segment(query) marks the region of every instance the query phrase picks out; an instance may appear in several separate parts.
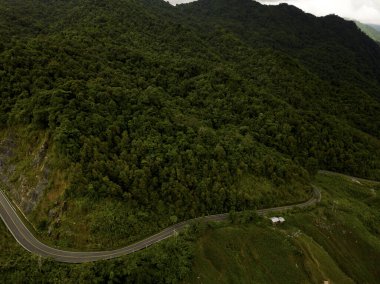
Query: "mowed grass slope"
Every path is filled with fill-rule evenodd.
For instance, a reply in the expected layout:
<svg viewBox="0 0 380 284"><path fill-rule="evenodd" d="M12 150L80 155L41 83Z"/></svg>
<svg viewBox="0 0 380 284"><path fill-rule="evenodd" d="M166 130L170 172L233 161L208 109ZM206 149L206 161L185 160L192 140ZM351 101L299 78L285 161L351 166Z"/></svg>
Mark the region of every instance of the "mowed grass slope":
<svg viewBox="0 0 380 284"><path fill-rule="evenodd" d="M250 283L255 282L278 283L292 280L298 283L307 282L308 276L302 269L302 258L297 253L297 247L282 234L277 233L271 229L254 225L244 226L246 227L235 226L231 226L213 230L209 232L201 238L197 245L197 252L193 270L194 273L188 283L200 282L198 283Z"/></svg>
<svg viewBox="0 0 380 284"><path fill-rule="evenodd" d="M230 225L210 230L200 238L197 243L192 275L186 283L256 283L323 283L324 279L334 283L379 283L380 275L380 228L379 195L380 183L373 182L330 173L319 173L314 182L322 191L322 201L317 207L303 211L295 211L284 214L287 221L283 225L274 227L266 220L262 220L255 224Z"/></svg>

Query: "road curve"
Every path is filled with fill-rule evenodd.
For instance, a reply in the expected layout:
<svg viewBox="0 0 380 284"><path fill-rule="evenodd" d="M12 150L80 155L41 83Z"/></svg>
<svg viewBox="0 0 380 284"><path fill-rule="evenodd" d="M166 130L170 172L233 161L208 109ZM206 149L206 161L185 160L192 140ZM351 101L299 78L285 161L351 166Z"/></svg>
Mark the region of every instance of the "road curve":
<svg viewBox="0 0 380 284"><path fill-rule="evenodd" d="M4 193L0 189L0 215L5 224L13 236L22 247L28 251L39 256L51 258L59 262L74 263L81 263L114 258L141 250L170 237L182 230L191 222L196 220L209 221L221 221L228 220L229 213L213 215L197 218L181 222L165 229L160 232L134 244L118 249L109 251L87 252L79 252L65 251L50 247L39 241L29 230L20 218L12 204ZM321 194L317 187L313 186L313 195L308 201L298 204L272 208L256 210L259 215L264 215L268 213L288 210L296 208L303 208L311 206L315 204L321 200Z"/></svg>

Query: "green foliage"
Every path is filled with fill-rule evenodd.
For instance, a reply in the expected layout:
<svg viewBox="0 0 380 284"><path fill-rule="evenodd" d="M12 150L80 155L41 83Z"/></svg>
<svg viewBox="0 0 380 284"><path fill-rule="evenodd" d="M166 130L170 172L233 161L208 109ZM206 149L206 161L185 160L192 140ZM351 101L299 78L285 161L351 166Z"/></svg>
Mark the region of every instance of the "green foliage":
<svg viewBox="0 0 380 284"><path fill-rule="evenodd" d="M113 260L82 264L69 264L58 263L54 261L33 256L19 246L1 222L0 227L1 234L0 239L1 250L0 253L0 270L1 276L0 283L115 283L177 283L184 279L190 272L193 254L193 243L189 240L189 236L183 235L173 238L153 247L140 252Z"/></svg>
<svg viewBox="0 0 380 284"><path fill-rule="evenodd" d="M82 264L63 264L31 255L18 245L2 223L0 223L0 272L2 276L0 283L80 283L85 282L108 283L193 283L199 281L210 283L217 281L221 283L249 283L253 280L258 283L321 283L324 279L336 283L377 283L379 275L377 264L380 260L380 235L371 231L371 226L366 221L369 216L373 215L374 226L379 227L378 197L379 183L329 173L318 175L315 181L322 190L322 203L314 210L300 211L296 213L290 212L285 216L286 222L275 228L252 211L231 214L237 222L233 224L196 222L189 226L187 231L143 251L113 260Z"/></svg>
<svg viewBox="0 0 380 284"><path fill-rule="evenodd" d="M0 124L3 129L18 127L46 132L56 160L66 161L60 170L69 172L69 179L64 198L70 205L82 198L100 210L90 216L87 230L102 233L101 226L109 216L119 216L112 231L121 237L126 234L123 223L132 224L131 232L145 232L149 225L154 230L180 220L203 215L274 205L278 200L290 202L302 199L307 195L304 188L318 168L380 179L380 70L380 47L357 29L355 25L333 16L318 19L286 4L271 8L248 0L203 0L176 8L160 0L86 1L0 0L0 33L2 40L0 48ZM271 193L253 186L251 180L271 181ZM115 211L96 206L104 200L115 206ZM153 220L142 229L134 220Z"/></svg>
<svg viewBox="0 0 380 284"><path fill-rule="evenodd" d="M254 210L244 210L246 211L239 212L237 213L232 211L229 215L230 219L233 224L242 224L257 223L255 224L261 223L262 219Z"/></svg>

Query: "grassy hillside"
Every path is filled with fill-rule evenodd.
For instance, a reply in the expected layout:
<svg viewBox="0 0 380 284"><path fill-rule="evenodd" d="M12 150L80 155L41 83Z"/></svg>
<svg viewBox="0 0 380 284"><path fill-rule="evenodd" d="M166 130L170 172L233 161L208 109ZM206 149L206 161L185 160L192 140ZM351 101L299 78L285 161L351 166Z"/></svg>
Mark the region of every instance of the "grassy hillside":
<svg viewBox="0 0 380 284"><path fill-rule="evenodd" d="M204 234L197 243L192 273L187 282L192 283L246 283L321 283L325 280L335 283L377 283L380 276L380 271L377 264L380 260L380 222L378 209L380 189L380 184L329 173L317 175L315 182L322 191L322 203L312 210L304 212L285 213L286 224L273 227L261 221L256 224L252 224L228 226L211 230Z"/></svg>
<svg viewBox="0 0 380 284"><path fill-rule="evenodd" d="M214 283L218 281L222 283L318 283L328 279L333 283L355 283L339 267L334 260L320 245L304 234L298 236L298 231L284 230L278 230L252 225L242 227L229 227L213 231L204 236L197 245L197 252L194 264L193 276L188 283Z"/></svg>

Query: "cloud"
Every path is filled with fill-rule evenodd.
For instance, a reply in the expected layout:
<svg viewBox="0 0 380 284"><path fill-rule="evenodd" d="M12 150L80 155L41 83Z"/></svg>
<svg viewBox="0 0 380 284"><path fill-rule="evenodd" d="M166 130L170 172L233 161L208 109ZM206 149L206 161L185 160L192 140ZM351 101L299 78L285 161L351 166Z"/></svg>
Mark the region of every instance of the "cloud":
<svg viewBox="0 0 380 284"><path fill-rule="evenodd" d="M167 1L173 5L185 3L193 2L196 0L168 0L170 1Z"/></svg>
<svg viewBox="0 0 380 284"><path fill-rule="evenodd" d="M274 0L263 0L258 2L265 3L273 3L277 4L277 3L282 1Z"/></svg>
<svg viewBox="0 0 380 284"><path fill-rule="evenodd" d="M330 14L335 14L345 18L354 19L364 23L380 24L380 0L281 0L258 0L259 3L274 5L281 3L287 3L298 7L306 12L311 13L317 16L324 16ZM172 5L191 2L195 0L193 0L168 0Z"/></svg>
<svg viewBox="0 0 380 284"><path fill-rule="evenodd" d="M284 0L280 1L276 0L258 0L263 4L272 4L287 3L298 7L306 12L311 13L317 16L324 16L330 14L335 14L345 18L354 19L364 23L380 24L380 0Z"/></svg>

